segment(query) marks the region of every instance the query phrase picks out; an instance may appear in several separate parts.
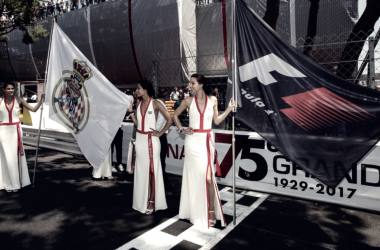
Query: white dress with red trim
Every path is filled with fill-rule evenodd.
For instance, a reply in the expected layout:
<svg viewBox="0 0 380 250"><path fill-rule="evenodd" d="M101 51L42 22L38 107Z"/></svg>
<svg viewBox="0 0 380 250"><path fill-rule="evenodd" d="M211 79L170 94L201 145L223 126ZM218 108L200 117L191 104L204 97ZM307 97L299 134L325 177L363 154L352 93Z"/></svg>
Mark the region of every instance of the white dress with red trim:
<svg viewBox="0 0 380 250"><path fill-rule="evenodd" d="M30 180L28 170L25 154L23 147L22 134L19 118L19 105L16 99L14 97L11 109L8 109L5 99L3 99L0 105L0 120L3 122L0 126L0 190L4 189L9 190L17 190L30 184Z"/></svg>
<svg viewBox="0 0 380 250"><path fill-rule="evenodd" d="M209 201L208 196L206 179L207 175L207 171L212 171L212 176L215 177L215 169L214 164L215 154L214 139L212 131L213 109L212 103L207 96L205 100L204 110L200 111L196 97L194 97L189 108L189 126L194 129L194 135L186 135L185 144L185 156L182 181L181 197L180 202L179 218L184 219L188 219L195 225L205 228L209 228L209 223L208 202L214 202L214 209L217 220L221 220L222 226L226 226L220 198L219 191L214 178L213 179L215 194L213 201Z"/></svg>
<svg viewBox="0 0 380 250"><path fill-rule="evenodd" d="M136 137L135 148L136 154L134 176L133 203L133 209L145 214L148 204L148 197L150 197L149 190L149 181L151 171L154 177L155 192L154 207L155 211L162 210L167 208L163 178L160 157L160 142L159 137L151 136L148 132L152 130L150 128L155 129L156 119L152 99L150 99L145 112L143 115L141 102L137 109L137 114L138 126L136 132Z"/></svg>
<svg viewBox="0 0 380 250"><path fill-rule="evenodd" d="M93 168L93 177L96 178L108 177L112 177L112 161L111 148L110 148L107 153L103 161L98 169Z"/></svg>

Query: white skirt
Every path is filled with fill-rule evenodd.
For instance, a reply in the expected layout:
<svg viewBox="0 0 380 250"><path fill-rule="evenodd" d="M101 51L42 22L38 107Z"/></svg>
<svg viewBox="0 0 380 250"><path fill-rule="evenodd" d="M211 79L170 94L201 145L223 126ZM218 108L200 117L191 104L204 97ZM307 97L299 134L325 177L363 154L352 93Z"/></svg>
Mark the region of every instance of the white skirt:
<svg viewBox="0 0 380 250"><path fill-rule="evenodd" d="M105 158L99 168L97 169L94 168L92 173L94 178L111 177L112 175L112 159L111 150L110 148L105 157Z"/></svg>
<svg viewBox="0 0 380 250"><path fill-rule="evenodd" d="M0 190L4 189L7 190L17 190L30 184L30 180L28 170L25 154L22 156L19 155L17 140L18 141L17 129L17 125L1 125L0 128ZM22 136L22 131L20 126L21 134Z"/></svg>
<svg viewBox="0 0 380 250"><path fill-rule="evenodd" d="M214 201L209 201L214 203L214 210L217 220L221 220L222 226L225 226L225 222L218 189L215 181L214 156L214 150L210 144L211 153L207 151L207 133L195 133L192 135L187 135L185 141L185 157L183 173L181 194L180 203L179 218L184 219L188 219L195 225L205 228L209 228L208 217L208 197L206 177L207 177L208 154L210 154L212 164L208 171L212 171L215 195Z"/></svg>
<svg viewBox="0 0 380 250"><path fill-rule="evenodd" d="M150 162L148 140L148 135L144 134L136 133L136 140L135 145L136 155L134 175L133 203L133 209L134 209L142 213L146 213L147 205L148 207L149 191L149 170ZM167 205L166 201L164 185L162 171L160 159L160 142L158 137L152 136L153 157L154 171L155 199L155 211L167 209Z"/></svg>

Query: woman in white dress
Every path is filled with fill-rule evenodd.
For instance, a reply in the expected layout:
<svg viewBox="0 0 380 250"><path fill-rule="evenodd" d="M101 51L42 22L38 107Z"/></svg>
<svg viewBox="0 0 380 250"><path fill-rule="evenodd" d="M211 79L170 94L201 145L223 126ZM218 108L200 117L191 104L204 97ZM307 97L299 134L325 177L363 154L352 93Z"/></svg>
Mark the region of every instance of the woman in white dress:
<svg viewBox="0 0 380 250"><path fill-rule="evenodd" d="M111 180L113 179L112 174L112 159L111 148L109 148L109 149L105 157L105 158L98 169L93 168L93 178L97 180L98 179L106 179Z"/></svg>
<svg viewBox="0 0 380 250"><path fill-rule="evenodd" d="M141 101L137 107L136 114L130 115L137 129L136 134L135 148L136 154L134 175L133 208L142 213L150 214L158 210L162 210L167 208L162 171L160 159L160 142L159 137L165 133L172 123L172 120L167 110L157 101L151 98L154 94L153 86L151 82L144 80L137 85L136 93L137 97L142 97ZM161 112L167 120L165 127L159 132L155 130L156 124L157 112Z"/></svg>
<svg viewBox="0 0 380 250"><path fill-rule="evenodd" d="M4 98L0 98L0 190L4 189L8 192L16 192L20 189L30 184L30 180L28 170L25 154L23 147L22 132L19 119L19 105L23 105L27 109L34 112L38 110L42 103L44 96L44 94L37 104L33 107L20 97L15 97L14 93L15 91L15 87L13 83L5 83L3 87L4 93Z"/></svg>
<svg viewBox="0 0 380 250"><path fill-rule="evenodd" d="M225 221L217 185L214 177L215 173L214 166L215 153L214 140L212 132L212 120L217 124L223 121L232 110L234 106L232 100L223 114L219 115L218 110L217 99L213 96L209 96L211 93L207 80L203 75L197 74L192 74L190 81L190 88L196 95L183 100L180 105L175 111L173 117L174 122L178 128L180 133L186 134L185 145L185 156L182 183L179 218L184 219L189 219L193 224L205 228L216 225L216 220L221 220L221 225L225 227ZM178 117L187 107L189 110L189 128L183 128Z"/></svg>

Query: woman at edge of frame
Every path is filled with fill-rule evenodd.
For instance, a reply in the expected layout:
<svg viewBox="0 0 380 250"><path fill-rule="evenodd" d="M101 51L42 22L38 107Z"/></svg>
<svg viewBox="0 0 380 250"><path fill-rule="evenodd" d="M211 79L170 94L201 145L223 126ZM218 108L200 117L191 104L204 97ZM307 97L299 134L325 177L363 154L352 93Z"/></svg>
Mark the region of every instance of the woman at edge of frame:
<svg viewBox="0 0 380 250"><path fill-rule="evenodd" d="M157 101L153 99L154 93L153 85L150 81L144 80L138 84L135 92L137 96L142 98L136 110L135 114L131 113L131 117L136 127L136 139L135 146L136 154L134 180L133 199L133 208L141 213L152 214L154 211L166 209L167 207L160 156L160 141L159 139L172 124L172 120L167 110ZM163 129L159 132L155 130L157 115L159 111L163 114L167 121Z"/></svg>
<svg viewBox="0 0 380 250"><path fill-rule="evenodd" d="M33 107L22 98L20 97L15 97L15 85L12 83L4 83L3 87L4 93L4 98L0 98L0 190L4 189L8 192L16 192L20 189L30 184L30 180L28 170L25 154L23 147L23 141L21 125L19 118L19 106L22 105L27 109L35 113L40 107L45 96L43 93L38 103Z"/></svg>
<svg viewBox="0 0 380 250"><path fill-rule="evenodd" d="M221 220L221 225L226 226L218 189L215 179L214 161L215 157L215 146L212 130L212 121L218 125L225 119L232 110L235 105L231 99L228 106L223 114L219 115L218 110L217 99L211 95L211 91L206 78L200 74L192 74L190 80L190 87L195 96L184 99L174 113L173 118L175 124L178 128L179 132L186 135L185 144L185 158L183 172L181 195L179 214L179 218L184 219L188 219L194 224L201 227L206 228L214 226L217 220ZM189 128L182 127L178 117L187 107L189 110Z"/></svg>

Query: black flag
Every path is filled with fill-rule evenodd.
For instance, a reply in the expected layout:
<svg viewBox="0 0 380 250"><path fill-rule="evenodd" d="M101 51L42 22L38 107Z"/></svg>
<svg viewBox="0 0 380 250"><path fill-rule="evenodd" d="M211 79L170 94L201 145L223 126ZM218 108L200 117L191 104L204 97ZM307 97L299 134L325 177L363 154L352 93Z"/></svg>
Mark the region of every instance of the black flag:
<svg viewBox="0 0 380 250"><path fill-rule="evenodd" d="M236 0L236 46L238 102L241 109L237 110L236 118L246 124L279 150L283 155L320 181L332 188L336 187L353 166L357 164L372 148L379 141L380 133L380 93L374 90L350 83L338 77L309 59L282 39L259 17L242 1ZM227 96L231 97L232 86L229 80Z"/></svg>

